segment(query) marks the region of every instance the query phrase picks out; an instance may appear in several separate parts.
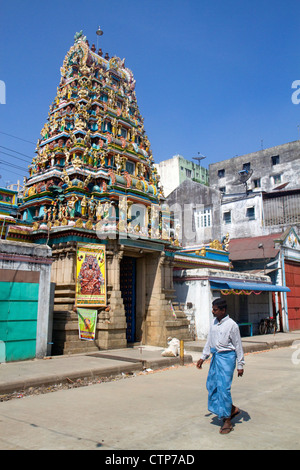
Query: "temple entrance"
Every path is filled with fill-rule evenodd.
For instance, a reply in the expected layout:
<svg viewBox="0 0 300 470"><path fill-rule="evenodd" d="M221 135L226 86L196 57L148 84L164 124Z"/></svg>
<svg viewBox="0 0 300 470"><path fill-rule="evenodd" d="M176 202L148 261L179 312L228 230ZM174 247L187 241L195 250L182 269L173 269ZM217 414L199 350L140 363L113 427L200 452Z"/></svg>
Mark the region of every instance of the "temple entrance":
<svg viewBox="0 0 300 470"><path fill-rule="evenodd" d="M126 317L127 326L126 333L126 338L128 343L132 343L136 341L136 259L131 257L124 256L121 261L120 268L120 287L124 305Z"/></svg>

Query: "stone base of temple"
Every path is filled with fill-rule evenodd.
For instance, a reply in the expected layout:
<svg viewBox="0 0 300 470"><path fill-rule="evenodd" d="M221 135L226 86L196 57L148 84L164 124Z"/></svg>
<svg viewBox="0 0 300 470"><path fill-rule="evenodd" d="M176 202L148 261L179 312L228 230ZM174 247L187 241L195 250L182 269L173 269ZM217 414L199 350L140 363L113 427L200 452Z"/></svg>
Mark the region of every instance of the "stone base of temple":
<svg viewBox="0 0 300 470"><path fill-rule="evenodd" d="M78 321L77 314L73 311L56 311L53 316L53 320L52 351L51 350L52 355L61 355L85 353L98 351L99 349L94 341L82 341L79 337Z"/></svg>
<svg viewBox="0 0 300 470"><path fill-rule="evenodd" d="M108 349L117 349L127 347L126 332L126 323L123 303L120 291L108 291L108 299L109 307L98 309L96 332L94 341L82 340L79 336L78 316L76 312L75 303L75 285L58 285L55 289L55 294L53 318L52 343L52 355L78 354Z"/></svg>
<svg viewBox="0 0 300 470"><path fill-rule="evenodd" d="M54 261L52 267L52 280L55 284L55 292L53 317L52 354L57 355L83 353L101 350L126 348L129 344L136 343L157 346L165 348L170 337L188 341L192 339L189 327L189 321L176 302L172 273L173 266L171 259L163 253L154 250L146 252L132 246L126 249L115 241L111 241L106 248L107 278L106 305L97 308L97 323L94 341L83 340L79 338L79 331L77 310L75 306L76 256L76 244L71 242L61 244L53 249ZM126 278L125 291L121 281L128 275L128 269L134 264L135 276ZM133 295L135 299L133 308L129 313L128 305L124 299L128 298L128 285L130 299Z"/></svg>
<svg viewBox="0 0 300 470"><path fill-rule="evenodd" d="M52 354L56 355L75 354L92 352L100 350L119 349L126 348L128 345L126 337L126 321L122 297L120 291L111 291L108 295L108 308L98 310L98 318L95 337L95 341L87 341L79 338L78 321L77 313L73 310L74 302L74 298L61 296L63 292L73 293L71 289L61 285L56 292L56 299L62 303L55 305L53 320ZM170 337L186 341L190 341L192 338L189 328L189 322L176 303L170 304L163 293L154 300L148 310L144 324L143 335L140 343L155 346L166 347ZM58 310L62 307L69 307L69 310Z"/></svg>

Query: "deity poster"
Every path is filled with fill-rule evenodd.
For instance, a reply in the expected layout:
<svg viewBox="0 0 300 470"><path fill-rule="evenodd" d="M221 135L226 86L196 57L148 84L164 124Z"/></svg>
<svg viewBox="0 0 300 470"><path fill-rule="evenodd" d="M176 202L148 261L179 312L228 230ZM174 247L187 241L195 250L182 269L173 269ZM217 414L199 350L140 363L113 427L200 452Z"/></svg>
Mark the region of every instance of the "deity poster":
<svg viewBox="0 0 300 470"><path fill-rule="evenodd" d="M78 243L77 246L76 281L76 306L95 307L106 306L106 270L105 245Z"/></svg>
<svg viewBox="0 0 300 470"><path fill-rule="evenodd" d="M95 335L97 319L97 310L78 308L77 311L78 316L79 334L79 338L83 340L86 340L91 341L95 340Z"/></svg>

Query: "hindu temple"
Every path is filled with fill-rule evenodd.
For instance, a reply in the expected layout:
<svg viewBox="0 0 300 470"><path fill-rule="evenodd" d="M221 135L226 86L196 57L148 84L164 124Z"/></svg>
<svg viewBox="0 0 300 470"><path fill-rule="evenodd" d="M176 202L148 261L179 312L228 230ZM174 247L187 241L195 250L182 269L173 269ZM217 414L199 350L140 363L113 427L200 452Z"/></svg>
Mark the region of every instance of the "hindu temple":
<svg viewBox="0 0 300 470"><path fill-rule="evenodd" d="M95 349L123 348L129 344L139 342L154 345L165 345L168 337L189 338L188 321L184 315L174 315L173 256L179 248L175 233L170 230L170 215L154 164L154 160L137 101L134 75L121 58L104 56L100 48L97 52L95 45L91 46L82 32L75 35L75 42L66 55L60 71L61 75L56 95L49 109L47 121L42 129L26 182L20 209L22 222L31 228L27 240L36 244L47 244L52 250L51 280L53 287L53 354L75 353ZM94 341L81 341L78 336L78 316L81 308L96 310L97 315Z"/></svg>

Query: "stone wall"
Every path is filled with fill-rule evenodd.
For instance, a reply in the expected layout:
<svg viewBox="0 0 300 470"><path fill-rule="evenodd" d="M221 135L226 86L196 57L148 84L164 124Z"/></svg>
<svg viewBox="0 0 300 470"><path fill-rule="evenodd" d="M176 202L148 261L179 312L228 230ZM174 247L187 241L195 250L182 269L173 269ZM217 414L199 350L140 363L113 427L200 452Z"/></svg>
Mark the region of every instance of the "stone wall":
<svg viewBox="0 0 300 470"><path fill-rule="evenodd" d="M117 240L109 240L106 246L107 306L98 307L98 317L95 342L79 340L78 331L78 321L75 304L76 248L76 242L69 242L53 247L52 281L56 283L55 294L53 329L53 354L76 353L101 349L115 349L127 347L126 330L127 326L125 312L120 285L120 264L123 256L131 256L136 258L137 262L136 291L136 341L145 344L165 347L170 336L180 339L190 339L189 330L189 323L185 314L178 309L175 300L173 284L173 262L171 257L160 251L146 251L132 246L128 247L119 244Z"/></svg>
<svg viewBox="0 0 300 470"><path fill-rule="evenodd" d="M36 325L35 340L35 357L41 358L47 355L49 350L49 344L51 341L51 314L50 307L51 303L50 274L52 260L51 257L51 249L46 245L36 245L28 243L0 240L0 281L7 282L12 286L18 284L20 288L20 293L18 299L20 309L19 314L18 321L22 322L23 316L23 309L25 305L25 296L22 302L22 288L26 288L27 283L38 283L38 301ZM25 352L21 359L28 359ZM0 312L4 317L7 312ZM25 346L26 337L24 336L23 340ZM23 320L28 321L25 317L25 312ZM9 314L7 318L9 321Z"/></svg>

